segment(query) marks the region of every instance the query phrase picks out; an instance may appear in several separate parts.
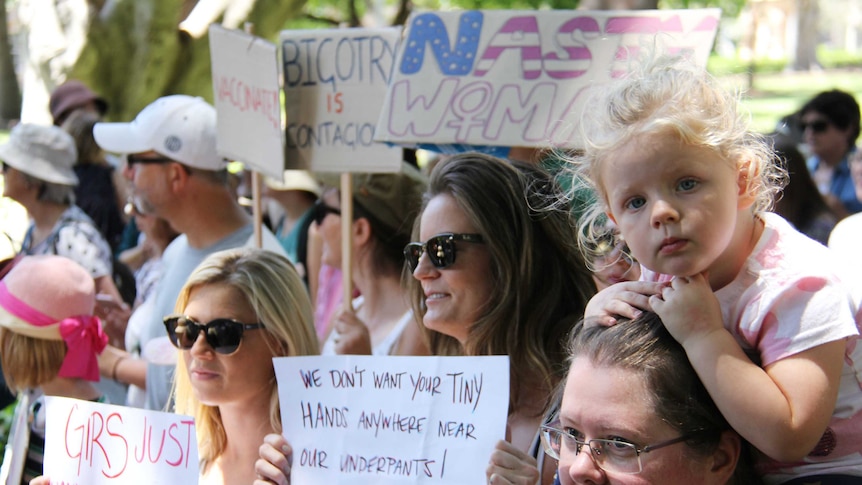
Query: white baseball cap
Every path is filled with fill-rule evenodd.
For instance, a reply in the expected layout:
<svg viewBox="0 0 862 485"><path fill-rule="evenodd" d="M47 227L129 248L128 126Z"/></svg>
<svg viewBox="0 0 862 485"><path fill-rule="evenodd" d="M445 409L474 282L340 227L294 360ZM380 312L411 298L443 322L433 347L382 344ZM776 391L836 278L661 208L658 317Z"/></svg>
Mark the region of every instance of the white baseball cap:
<svg viewBox="0 0 862 485"><path fill-rule="evenodd" d="M184 95L173 95L160 98L143 109L131 123L97 123L94 127L94 137L99 146L107 151L126 154L131 154L152 151L188 166L204 170L215 171L225 169L227 165L226 160L218 155L216 148L216 109L201 98Z"/></svg>
<svg viewBox="0 0 862 485"><path fill-rule="evenodd" d="M18 124L11 131L7 143L0 145L0 161L16 169L40 180L61 185L75 186L79 183L73 167L77 162L78 156L74 139L70 135L60 128L55 126L45 126L30 124Z"/></svg>

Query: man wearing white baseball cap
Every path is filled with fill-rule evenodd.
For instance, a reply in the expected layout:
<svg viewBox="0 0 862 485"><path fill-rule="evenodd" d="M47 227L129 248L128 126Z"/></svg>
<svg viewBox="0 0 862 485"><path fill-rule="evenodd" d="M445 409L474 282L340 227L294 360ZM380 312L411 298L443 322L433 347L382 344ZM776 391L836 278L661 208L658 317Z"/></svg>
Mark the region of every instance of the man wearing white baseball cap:
<svg viewBox="0 0 862 485"><path fill-rule="evenodd" d="M253 228L251 218L240 205L229 187L225 161L216 151L216 110L201 98L182 95L172 95L158 99L143 109L131 123L97 123L94 128L95 141L107 151L126 155L127 165L124 174L130 180L136 209L165 219L180 235L165 250L162 257L163 274L157 290L154 317L141 336L143 361L132 360L127 352L110 347L101 355L100 365L103 375L146 388L146 407L150 409L164 409L168 402L175 355L164 331L162 317L174 312L175 301L185 281L195 267L208 255L218 251L253 244ZM278 240L268 231L264 230L264 248L284 254ZM167 363L158 355L169 356Z"/></svg>

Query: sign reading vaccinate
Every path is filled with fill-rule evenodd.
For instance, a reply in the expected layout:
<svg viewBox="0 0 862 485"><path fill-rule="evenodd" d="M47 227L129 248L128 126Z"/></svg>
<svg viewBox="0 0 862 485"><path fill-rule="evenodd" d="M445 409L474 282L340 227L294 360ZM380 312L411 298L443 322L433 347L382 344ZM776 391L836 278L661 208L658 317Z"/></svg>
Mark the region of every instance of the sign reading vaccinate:
<svg viewBox="0 0 862 485"><path fill-rule="evenodd" d="M549 146L577 147L577 126L588 88L624 75L642 49L663 53L688 55L701 65L705 64L712 46L720 17L720 9L694 9L690 10L583 11L579 10L529 11L471 11L425 12L411 15L377 129L379 140L410 146L434 144L458 144L504 146Z"/></svg>
<svg viewBox="0 0 862 485"><path fill-rule="evenodd" d="M505 436L509 397L509 362L507 356L472 357L342 356L273 358L277 378L284 434L293 448L291 482L307 485L351 484L420 484L473 485L486 482L485 471L495 444Z"/></svg>
<svg viewBox="0 0 862 485"><path fill-rule="evenodd" d="M229 30L213 24L209 29L209 38L215 107L217 111L217 149L222 156L244 162L258 171L281 181L285 164L280 109L277 49L274 44L241 31Z"/></svg>
<svg viewBox="0 0 862 485"><path fill-rule="evenodd" d="M366 29L365 28L321 30L289 30L281 32L281 37L286 117L286 151L288 168L312 170L318 172L398 172L402 158L402 149L374 142L376 125L392 71L401 30L397 28Z"/></svg>
<svg viewBox="0 0 862 485"><path fill-rule="evenodd" d="M92 402L60 397L45 396L46 428L43 471L53 484L81 484L96 485L111 484L134 485L177 483L197 483L199 476L199 462L194 419L188 416Z"/></svg>

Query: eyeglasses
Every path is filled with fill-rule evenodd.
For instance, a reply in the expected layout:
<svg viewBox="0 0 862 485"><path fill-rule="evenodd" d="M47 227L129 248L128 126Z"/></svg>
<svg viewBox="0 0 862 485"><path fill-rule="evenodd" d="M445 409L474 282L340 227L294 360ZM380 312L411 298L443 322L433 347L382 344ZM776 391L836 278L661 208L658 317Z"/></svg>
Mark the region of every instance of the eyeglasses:
<svg viewBox="0 0 862 485"><path fill-rule="evenodd" d="M319 200L313 206L311 216L317 225L321 225L326 217L326 216L330 214L341 215L340 209L328 206L324 202Z"/></svg>
<svg viewBox="0 0 862 485"><path fill-rule="evenodd" d="M826 131L830 125L830 122L823 120L817 120L809 123L801 122L800 127L801 131L804 132L810 128L813 133L821 133Z"/></svg>
<svg viewBox="0 0 862 485"><path fill-rule="evenodd" d="M472 243L484 243L482 236L478 234L466 234L444 233L432 237L424 243L418 242L412 242L406 245L404 249L404 255L411 272L415 271L423 252L428 254L429 259L434 266L439 269L445 268L454 264L456 257L456 250L455 241L462 241Z"/></svg>
<svg viewBox="0 0 862 485"><path fill-rule="evenodd" d="M244 331L262 328L264 324L258 323L247 324L224 318L215 319L206 324L202 324L187 316L181 315L166 316L163 321L172 344L179 349L188 350L192 348L201 330L203 330L207 343L215 352L225 355L231 354L237 350L241 342Z"/></svg>
<svg viewBox="0 0 862 485"><path fill-rule="evenodd" d="M126 155L127 166L131 167L135 164L161 164L175 162L175 161L169 158L163 157L143 157L136 155Z"/></svg>
<svg viewBox="0 0 862 485"><path fill-rule="evenodd" d="M639 448L636 444L616 439L593 439L585 442L567 432L548 425L541 425L541 439L545 453L555 459L560 460L561 454L578 455L585 444L589 448L592 458L598 467L609 472L628 474L637 474L643 471L643 467L641 455L665 447L688 440L707 431L708 430L700 430L669 440L649 445Z"/></svg>

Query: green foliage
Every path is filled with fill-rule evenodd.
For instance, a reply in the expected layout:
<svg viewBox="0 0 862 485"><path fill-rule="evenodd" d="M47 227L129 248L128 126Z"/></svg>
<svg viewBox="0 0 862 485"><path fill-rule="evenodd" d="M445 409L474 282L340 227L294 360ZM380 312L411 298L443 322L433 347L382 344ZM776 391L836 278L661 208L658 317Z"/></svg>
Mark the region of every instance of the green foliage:
<svg viewBox="0 0 862 485"><path fill-rule="evenodd" d="M825 68L837 68L862 67L862 55L858 52L852 52L844 50L840 50L828 49L821 45L817 51L817 57L821 64Z"/></svg>
<svg viewBox="0 0 862 485"><path fill-rule="evenodd" d="M427 1L417 0L415 3L417 9L425 10L438 9L452 10L453 9L483 9L487 10L504 9L520 10L531 9L575 9L578 5L580 0L431 0Z"/></svg>
<svg viewBox="0 0 862 485"><path fill-rule="evenodd" d="M87 35L87 44L69 76L82 80L109 100L110 107L108 118L112 120L130 120L145 106L160 96L179 93L201 96L211 101L213 97L210 60L209 41L206 35L196 39L177 29L186 10L186 0L136 0L125 2L116 2L111 15L106 18L94 17ZM301 15L303 0L256 0L247 20L253 24L255 36L275 40L288 19Z"/></svg>
<svg viewBox="0 0 862 485"><path fill-rule="evenodd" d="M737 17L747 2L747 0L659 0L659 8L676 9L702 8L713 7L719 7L722 11L722 16L726 18L733 18Z"/></svg>
<svg viewBox="0 0 862 485"><path fill-rule="evenodd" d="M751 71L755 73L773 73L780 72L785 69L787 63L787 59L758 59L753 62L749 61L744 61L738 58L721 57L713 54L708 60L707 69L714 75L719 77L736 74L743 74Z"/></svg>
<svg viewBox="0 0 862 485"><path fill-rule="evenodd" d="M713 54L708 61L708 70L714 75L719 77L752 72L756 75L761 74L779 73L788 69L789 59L757 59L753 61L744 61L738 58L719 57ZM834 69L858 67L862 67L862 54L843 50L833 50L821 46L817 52L817 57L824 69Z"/></svg>

